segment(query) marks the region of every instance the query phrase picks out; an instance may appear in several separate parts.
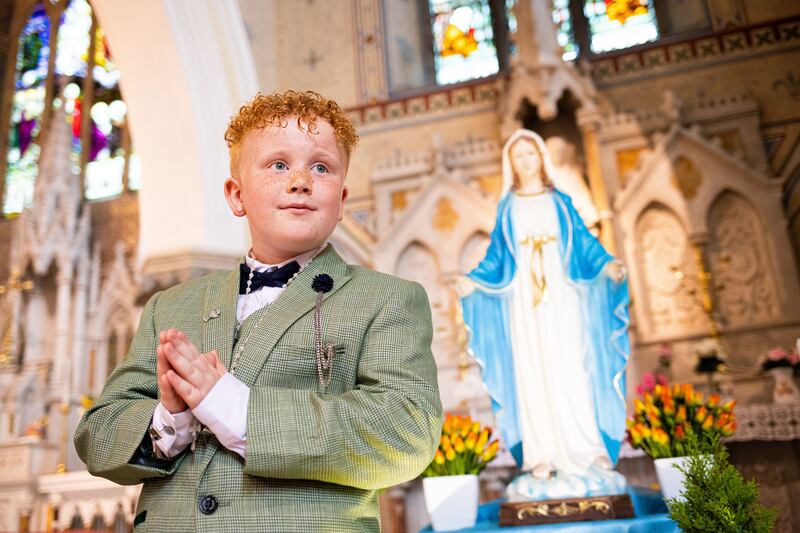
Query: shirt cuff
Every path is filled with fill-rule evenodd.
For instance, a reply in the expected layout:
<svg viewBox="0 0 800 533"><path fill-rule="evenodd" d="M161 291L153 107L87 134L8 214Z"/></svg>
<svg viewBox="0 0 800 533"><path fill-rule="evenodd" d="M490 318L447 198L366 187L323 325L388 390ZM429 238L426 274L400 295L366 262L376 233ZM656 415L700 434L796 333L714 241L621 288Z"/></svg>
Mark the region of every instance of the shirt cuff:
<svg viewBox="0 0 800 533"><path fill-rule="evenodd" d="M197 429L197 423L194 415L188 410L174 414L170 413L160 401L154 412L151 426L159 437L153 437L153 444L168 458L175 457L193 442Z"/></svg>
<svg viewBox="0 0 800 533"><path fill-rule="evenodd" d="M192 411L195 417L212 431L222 445L244 458L246 447L247 411L250 391L248 386L229 373L225 373L217 382L202 401Z"/></svg>

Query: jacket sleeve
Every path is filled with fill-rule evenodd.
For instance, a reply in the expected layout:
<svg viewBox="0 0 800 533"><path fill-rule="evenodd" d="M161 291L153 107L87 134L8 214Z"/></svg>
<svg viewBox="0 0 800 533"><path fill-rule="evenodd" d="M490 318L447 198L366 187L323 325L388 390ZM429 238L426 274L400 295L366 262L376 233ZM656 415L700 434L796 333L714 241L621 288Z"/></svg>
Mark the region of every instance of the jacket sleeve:
<svg viewBox="0 0 800 533"><path fill-rule="evenodd" d="M252 386L249 405L245 473L262 477L317 480L365 489L378 489L413 479L430 463L438 445L442 421L442 411L437 382L437 371L431 350L432 328L430 309L425 291L418 283L401 285L391 293L366 332L359 360L356 389L340 394L322 394L312 391L259 386Z"/></svg>
<svg viewBox="0 0 800 533"><path fill-rule="evenodd" d="M168 462L152 460L142 454L141 444L145 440L158 400L156 373L156 349L158 338L154 325L154 311L159 294L155 294L147 303L128 355L109 377L100 396L91 408L86 411L79 423L74 438L74 443L79 457L85 462L90 473L123 485L140 484L144 479L168 476L175 472L184 456Z"/></svg>

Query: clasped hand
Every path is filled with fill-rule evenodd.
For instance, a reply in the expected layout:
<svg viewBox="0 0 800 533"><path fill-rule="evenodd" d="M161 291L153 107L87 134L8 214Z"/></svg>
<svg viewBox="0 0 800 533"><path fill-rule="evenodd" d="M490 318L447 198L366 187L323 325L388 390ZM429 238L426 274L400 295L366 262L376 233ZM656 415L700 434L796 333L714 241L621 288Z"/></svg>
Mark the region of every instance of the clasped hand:
<svg viewBox="0 0 800 533"><path fill-rule="evenodd" d="M159 342L157 349L157 377L161 402L168 411L174 414L199 405L216 383L227 371L220 361L216 350L203 354L190 342L184 333L175 329L169 329L160 333Z"/></svg>

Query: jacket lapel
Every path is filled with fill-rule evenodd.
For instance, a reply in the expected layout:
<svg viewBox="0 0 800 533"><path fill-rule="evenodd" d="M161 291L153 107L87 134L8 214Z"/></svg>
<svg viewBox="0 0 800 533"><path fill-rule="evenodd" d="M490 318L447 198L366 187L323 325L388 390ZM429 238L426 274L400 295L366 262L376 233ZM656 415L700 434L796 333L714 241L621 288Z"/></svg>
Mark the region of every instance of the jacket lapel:
<svg viewBox="0 0 800 533"><path fill-rule="evenodd" d="M208 286L203 309L202 340L202 354L216 349L221 361L227 368L230 364L236 320L236 314L239 280L239 272L238 268L223 276L218 277Z"/></svg>
<svg viewBox="0 0 800 533"><path fill-rule="evenodd" d="M351 279L346 264L336 252L330 243L323 252L294 279L277 299L265 312L257 331L253 331L238 362L234 375L250 387L254 384L266 360L284 333L299 319L315 307L317 294L312 288L312 282L315 276L324 273L329 275L334 281L333 289L325 295L324 300L328 299ZM238 342L244 342L246 338L241 338ZM238 276L235 280L238 285Z"/></svg>

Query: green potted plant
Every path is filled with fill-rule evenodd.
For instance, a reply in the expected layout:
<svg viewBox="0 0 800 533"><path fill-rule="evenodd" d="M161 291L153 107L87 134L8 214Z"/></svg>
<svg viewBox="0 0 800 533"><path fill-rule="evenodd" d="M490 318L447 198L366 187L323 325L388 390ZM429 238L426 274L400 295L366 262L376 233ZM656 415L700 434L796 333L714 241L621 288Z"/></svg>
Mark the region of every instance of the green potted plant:
<svg viewBox="0 0 800 533"><path fill-rule="evenodd" d="M740 472L730 463L727 449L720 441L720 436L715 434L707 444L700 444L695 437L688 441L689 454L685 463L678 467L685 478L682 498L671 498L666 501L671 518L676 522L682 531L694 533L733 533L746 532L750 533L771 532L777 516L777 509L767 508L758 503L759 489L754 480L745 481Z"/></svg>
<svg viewBox="0 0 800 533"><path fill-rule="evenodd" d="M434 531L449 531L474 526L477 516L479 488L478 475L496 456L499 444L497 440L490 441L492 432L490 427L481 428L480 423L465 417L448 414L444 422L440 444L433 460L422 474L425 500Z"/></svg>

